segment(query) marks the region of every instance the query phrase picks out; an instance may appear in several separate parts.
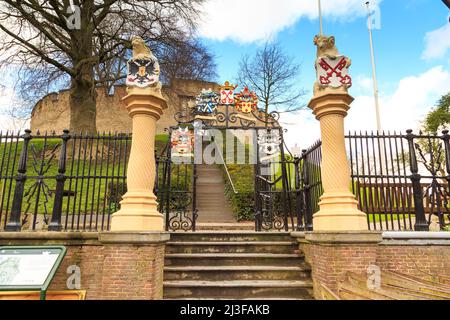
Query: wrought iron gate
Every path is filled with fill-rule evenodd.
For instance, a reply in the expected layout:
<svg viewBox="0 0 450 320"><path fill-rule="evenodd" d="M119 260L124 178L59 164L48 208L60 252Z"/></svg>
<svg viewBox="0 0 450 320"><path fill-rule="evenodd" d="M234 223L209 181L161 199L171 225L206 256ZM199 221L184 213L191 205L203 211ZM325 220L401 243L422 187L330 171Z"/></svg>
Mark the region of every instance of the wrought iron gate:
<svg viewBox="0 0 450 320"><path fill-rule="evenodd" d="M257 96L246 88L234 96L233 90L237 87L226 83L221 88L220 93L210 90L203 90L197 98L194 106L187 105L174 116L179 125L169 128L169 144L164 157L158 160L158 193L161 211L166 214L166 229L171 231L190 230L195 231L197 218L199 214L196 204L197 189L196 184L196 165L200 163L193 155L200 149L202 136L209 130L222 132L232 130L243 130L247 132L251 132L254 155L248 158L253 160L255 213L254 218L256 231L264 231L275 230L284 231L297 229L299 222L296 206L299 185L295 182L297 174L295 162L293 156L286 156L282 128L278 123L279 115L276 111L267 114L262 110L257 108ZM173 160L178 157L177 161Z"/></svg>

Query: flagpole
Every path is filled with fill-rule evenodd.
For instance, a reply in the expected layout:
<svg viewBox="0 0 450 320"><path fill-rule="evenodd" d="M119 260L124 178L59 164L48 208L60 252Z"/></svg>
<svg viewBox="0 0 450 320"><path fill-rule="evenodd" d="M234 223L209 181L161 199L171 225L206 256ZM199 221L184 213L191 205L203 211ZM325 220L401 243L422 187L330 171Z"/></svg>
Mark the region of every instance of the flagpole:
<svg viewBox="0 0 450 320"><path fill-rule="evenodd" d="M320 31L320 35L323 35L323 31L322 16L321 4L321 0L318 0L318 7L319 15Z"/></svg>
<svg viewBox="0 0 450 320"><path fill-rule="evenodd" d="M372 32L372 22L370 8L370 4L368 0L365 4L366 4L367 9L368 13L368 19L367 23L369 32L370 47L371 53L372 73L373 81L374 93L375 105L376 115L377 131L381 132L381 123L380 116L379 101L378 82L377 84L376 67L374 53L373 39Z"/></svg>

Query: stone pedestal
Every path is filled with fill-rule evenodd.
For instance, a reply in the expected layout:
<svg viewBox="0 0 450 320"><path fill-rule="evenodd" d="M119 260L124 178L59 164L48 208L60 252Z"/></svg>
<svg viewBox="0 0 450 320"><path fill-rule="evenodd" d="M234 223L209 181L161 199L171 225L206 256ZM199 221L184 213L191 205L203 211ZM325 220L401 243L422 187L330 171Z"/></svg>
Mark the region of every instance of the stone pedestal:
<svg viewBox="0 0 450 320"><path fill-rule="evenodd" d="M318 120L320 121L322 145L322 154L321 175L324 192L319 203L320 211L313 216L313 221L314 231L349 231L368 230L368 227L366 215L357 208L357 201L354 195L350 191L350 169L346 153L344 131L344 119L353 99L344 89L338 90L324 89L321 94L317 95L310 101L309 106Z"/></svg>
<svg viewBox="0 0 450 320"><path fill-rule="evenodd" d="M123 100L132 120L132 143L127 173L127 192L120 203L122 208L117 212L113 214L111 224L111 231L158 231L164 229L162 214L158 212L157 207L156 197L153 192L156 173L156 167L154 155L154 150L156 127L156 123L159 119L167 105L160 91L157 87L149 87L147 88L129 88L126 95Z"/></svg>

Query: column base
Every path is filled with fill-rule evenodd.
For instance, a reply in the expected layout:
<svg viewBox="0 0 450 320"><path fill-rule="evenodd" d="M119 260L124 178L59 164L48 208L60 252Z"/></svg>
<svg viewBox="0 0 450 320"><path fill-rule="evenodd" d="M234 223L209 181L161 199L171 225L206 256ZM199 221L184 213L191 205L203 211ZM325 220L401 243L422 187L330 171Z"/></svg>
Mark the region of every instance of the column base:
<svg viewBox="0 0 450 320"><path fill-rule="evenodd" d="M364 231L368 230L367 215L358 209L357 206L358 202L353 194L349 192L331 192L323 194L319 203L320 209L313 217L313 225L314 231Z"/></svg>
<svg viewBox="0 0 450 320"><path fill-rule="evenodd" d="M157 209L157 203L155 195L146 189L145 191L135 191L126 193L123 197L123 199L120 203L121 205L121 209L112 215L111 226L110 231L160 231L164 230L164 221L163 216Z"/></svg>

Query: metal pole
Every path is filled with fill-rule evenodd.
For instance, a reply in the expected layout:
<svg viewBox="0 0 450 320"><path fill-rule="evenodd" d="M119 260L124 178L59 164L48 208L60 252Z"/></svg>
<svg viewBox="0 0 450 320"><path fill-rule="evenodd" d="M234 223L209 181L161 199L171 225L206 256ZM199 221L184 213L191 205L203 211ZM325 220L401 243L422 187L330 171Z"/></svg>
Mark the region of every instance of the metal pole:
<svg viewBox="0 0 450 320"><path fill-rule="evenodd" d="M318 6L319 14L320 30L320 35L323 35L323 31L322 16L321 4L321 0L318 0Z"/></svg>
<svg viewBox="0 0 450 320"><path fill-rule="evenodd" d="M371 55L372 70L373 80L374 93L375 105L376 115L377 127L377 131L381 133L381 123L380 116L379 103L378 86L376 74L376 67L374 54L374 50L372 32L372 25L371 27L372 22L371 18L370 5L369 1L365 2L367 8L368 14L368 19L367 23L369 32L370 45Z"/></svg>

